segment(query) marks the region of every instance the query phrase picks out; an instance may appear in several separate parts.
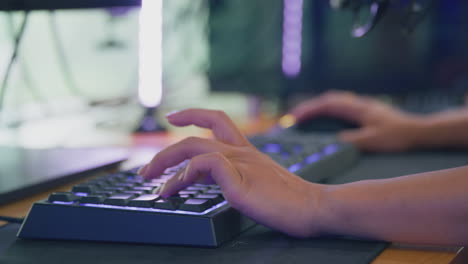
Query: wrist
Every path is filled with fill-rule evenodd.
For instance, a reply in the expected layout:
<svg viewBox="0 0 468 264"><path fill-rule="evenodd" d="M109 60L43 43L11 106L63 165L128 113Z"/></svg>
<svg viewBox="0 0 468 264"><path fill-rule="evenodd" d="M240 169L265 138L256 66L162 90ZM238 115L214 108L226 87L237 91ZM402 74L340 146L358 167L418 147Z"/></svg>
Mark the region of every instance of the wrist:
<svg viewBox="0 0 468 264"><path fill-rule="evenodd" d="M432 129L434 125L430 117L422 116L414 116L409 119L407 123L408 145L408 149L413 149L425 147L432 142L434 137Z"/></svg>
<svg viewBox="0 0 468 264"><path fill-rule="evenodd" d="M307 182L308 189L307 194L308 199L307 218L308 227L307 230L307 236L317 236L326 234L330 233L331 228L330 224L330 220L333 218L332 214L333 212L331 204L332 199L330 199L330 185L325 185Z"/></svg>
<svg viewBox="0 0 468 264"><path fill-rule="evenodd" d="M444 126L437 117L429 115L427 116L420 116L413 119L412 126L412 135L411 148L422 148L443 146L448 144L451 139L447 137L447 129L444 129ZM448 133L449 136L452 133Z"/></svg>

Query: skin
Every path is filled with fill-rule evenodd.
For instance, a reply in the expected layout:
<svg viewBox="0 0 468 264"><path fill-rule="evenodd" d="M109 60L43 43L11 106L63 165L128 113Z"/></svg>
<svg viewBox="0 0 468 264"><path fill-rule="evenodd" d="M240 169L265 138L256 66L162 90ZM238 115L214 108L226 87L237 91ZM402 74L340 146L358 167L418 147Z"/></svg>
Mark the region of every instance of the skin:
<svg viewBox="0 0 468 264"><path fill-rule="evenodd" d="M468 130L468 109L464 108L428 115L415 115L401 111L387 104L372 98L356 95L352 93L335 91L306 101L291 110L291 114L296 118L297 122L302 122L320 115L326 115L344 119L357 123L361 128L354 130L347 130L338 134L341 140L352 143L362 149L370 151L389 152L405 151L410 149L419 148L447 147L464 148L468 147L468 138L466 134Z"/></svg>
<svg viewBox="0 0 468 264"><path fill-rule="evenodd" d="M139 172L146 178L158 178L166 168L176 165L186 159L191 159L186 168L178 175L172 178L157 192L166 198L194 182L218 183L231 206L260 223L295 237L308 237L329 234L351 235L364 238L410 243L446 245L468 245L468 171L465 167L382 180L363 181L340 185L323 185L308 182L289 172L253 147L223 112L198 109L191 109L168 115L169 123L178 126L194 125L212 130L215 139L188 138L161 151ZM314 100L297 107L292 112L299 120L324 112L343 116L347 118L358 118L363 126L361 135L359 131L348 131L341 134L342 138L359 144L364 148L387 151L405 150L421 142L405 138L406 131L418 131L419 127L408 123L415 118L368 98L356 97L347 93L325 94L321 100ZM344 101L369 102L373 109L364 109L363 104L357 105ZM392 135L396 136L391 145L387 142ZM380 113L378 117L370 113ZM332 96L344 96L337 99Z"/></svg>

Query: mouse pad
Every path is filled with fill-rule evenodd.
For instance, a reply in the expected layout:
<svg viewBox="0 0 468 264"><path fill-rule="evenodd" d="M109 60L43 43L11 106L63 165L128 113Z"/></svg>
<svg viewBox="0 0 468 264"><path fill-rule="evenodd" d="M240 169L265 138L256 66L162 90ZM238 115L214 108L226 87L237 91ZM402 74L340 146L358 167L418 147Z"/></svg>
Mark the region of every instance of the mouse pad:
<svg viewBox="0 0 468 264"><path fill-rule="evenodd" d="M244 233L236 239L225 244L218 248L203 248L168 246L88 242L58 241L16 240L0 258L0 263L17 264L28 263L43 264L57 264L110 263L114 264L125 263L199 263L208 264L231 263L279 263L299 263L340 264L344 263L357 264L370 263L388 244L384 242L362 241L333 238L311 239L298 239L292 238L258 225Z"/></svg>
<svg viewBox="0 0 468 264"><path fill-rule="evenodd" d="M9 224L1 226L0 227L0 257L4 252L4 251L14 243L16 238L16 235L20 226L19 224Z"/></svg>
<svg viewBox="0 0 468 264"><path fill-rule="evenodd" d="M364 153L356 165L340 175L336 177L328 179L325 183L332 184L339 184L371 179L385 179L400 176L418 173L445 169L468 165L468 151L438 150L440 151L417 151L405 153L381 153L377 154L373 153Z"/></svg>

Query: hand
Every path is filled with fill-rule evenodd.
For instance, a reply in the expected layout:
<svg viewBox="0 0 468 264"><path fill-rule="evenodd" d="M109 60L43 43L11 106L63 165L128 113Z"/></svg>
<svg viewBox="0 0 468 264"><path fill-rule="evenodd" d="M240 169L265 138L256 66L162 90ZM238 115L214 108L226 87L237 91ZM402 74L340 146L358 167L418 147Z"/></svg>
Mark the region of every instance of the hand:
<svg viewBox="0 0 468 264"><path fill-rule="evenodd" d="M349 92L328 92L328 93L304 102L292 110L291 113L296 118L297 122L301 122L319 115L325 115L344 119L355 122L361 126L359 129L343 131L338 135L341 140L352 143L360 148L364 150L390 152L407 150L415 146L415 142L418 136L420 118L398 110L389 105L374 99L367 97L358 96Z"/></svg>
<svg viewBox="0 0 468 264"><path fill-rule="evenodd" d="M289 172L252 146L236 127L224 112L198 109L191 109L169 115L168 119L171 124L178 126L194 125L212 130L215 139L206 139L194 137L190 137L159 152L148 165L144 166L140 172L142 176L149 179L159 177L165 169L176 165L185 160L190 159L189 163L181 173L171 178L159 191L160 196L167 197L195 182L206 183L217 183L223 192L224 196L231 206L260 223L288 234L299 237L306 237L317 234L320 224L317 220L320 212L319 199L322 186L308 182Z"/></svg>

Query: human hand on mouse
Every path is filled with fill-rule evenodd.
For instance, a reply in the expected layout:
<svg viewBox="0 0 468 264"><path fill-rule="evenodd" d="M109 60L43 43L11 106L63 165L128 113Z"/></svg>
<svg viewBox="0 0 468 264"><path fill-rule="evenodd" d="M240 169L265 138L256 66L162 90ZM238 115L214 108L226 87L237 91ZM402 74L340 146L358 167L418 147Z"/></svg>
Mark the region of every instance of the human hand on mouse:
<svg viewBox="0 0 468 264"><path fill-rule="evenodd" d="M323 115L339 118L358 123L361 127L357 129L343 131L338 135L341 140L352 143L364 150L371 151L393 152L407 150L415 146L415 142L419 132L420 117L403 112L389 105L372 98L361 96L348 92L335 91L329 92L315 98L305 101L290 111L298 123Z"/></svg>
<svg viewBox="0 0 468 264"><path fill-rule="evenodd" d="M224 112L199 109L190 109L166 116L170 123L177 126L194 125L212 130L215 139L208 139L192 137L183 140L157 153L150 163L142 168L139 173L147 179L157 178L168 168L176 165L185 160L190 160L187 166L180 174L173 177L158 191L161 196L167 197L195 182L208 183L217 183L221 188L226 199L232 207L260 223L288 234L299 237L306 237L318 234L320 229L320 197L323 190L323 185L310 183L289 172L251 145Z"/></svg>

